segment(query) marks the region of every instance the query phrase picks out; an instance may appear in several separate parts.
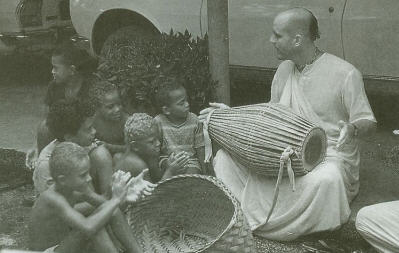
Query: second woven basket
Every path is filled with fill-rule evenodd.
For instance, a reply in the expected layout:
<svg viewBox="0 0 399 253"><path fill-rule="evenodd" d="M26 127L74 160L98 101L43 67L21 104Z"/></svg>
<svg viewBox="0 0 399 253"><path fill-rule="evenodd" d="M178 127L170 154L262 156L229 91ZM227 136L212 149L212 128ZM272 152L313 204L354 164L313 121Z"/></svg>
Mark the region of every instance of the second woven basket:
<svg viewBox="0 0 399 253"><path fill-rule="evenodd" d="M128 221L138 241L144 252L164 253L169 252L225 252L252 253L256 252L253 237L251 231L238 202L224 184L215 178L201 175L180 175L160 182L152 194L128 209L127 213Z"/></svg>

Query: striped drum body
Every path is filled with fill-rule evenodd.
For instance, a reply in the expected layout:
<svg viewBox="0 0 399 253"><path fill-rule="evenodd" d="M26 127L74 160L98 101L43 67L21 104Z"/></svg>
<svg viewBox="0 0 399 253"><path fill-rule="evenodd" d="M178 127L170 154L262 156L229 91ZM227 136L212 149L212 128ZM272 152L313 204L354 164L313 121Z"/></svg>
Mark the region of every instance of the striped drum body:
<svg viewBox="0 0 399 253"><path fill-rule="evenodd" d="M293 153L289 156L295 176L300 176L305 174L312 170L316 165L323 161L326 153L327 140L325 131L321 128L292 112L293 111L289 108L279 104L269 103L258 104L238 107L227 109L218 109L212 112L208 119L208 130L210 138L219 144L244 166L263 175L277 177L279 172L282 153L286 150L287 147L292 147ZM286 170L283 175L288 175Z"/></svg>

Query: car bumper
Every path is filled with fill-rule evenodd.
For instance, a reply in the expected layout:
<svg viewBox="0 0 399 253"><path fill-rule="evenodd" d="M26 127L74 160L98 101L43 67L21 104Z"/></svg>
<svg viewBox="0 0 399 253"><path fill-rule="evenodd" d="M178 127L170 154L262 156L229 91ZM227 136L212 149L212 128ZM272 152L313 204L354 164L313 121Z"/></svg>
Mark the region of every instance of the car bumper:
<svg viewBox="0 0 399 253"><path fill-rule="evenodd" d="M16 50L36 51L47 50L51 50L57 42L61 40L68 39L75 34L73 27L64 27L62 28L56 28L48 30L38 30L26 32L8 33L0 33L0 54L6 54L11 53Z"/></svg>

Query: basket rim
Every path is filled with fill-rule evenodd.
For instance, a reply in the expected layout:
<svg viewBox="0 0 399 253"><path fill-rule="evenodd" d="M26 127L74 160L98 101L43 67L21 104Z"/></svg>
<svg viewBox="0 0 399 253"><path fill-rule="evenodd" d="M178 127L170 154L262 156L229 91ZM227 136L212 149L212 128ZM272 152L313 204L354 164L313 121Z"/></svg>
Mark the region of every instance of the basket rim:
<svg viewBox="0 0 399 253"><path fill-rule="evenodd" d="M237 220L238 213L236 208L241 208L241 206L236 198L230 190L221 180L217 178L212 176L208 176L197 174L183 174L181 175L177 175L163 180L158 183L156 187L162 184L164 184L176 179L193 178L204 180L210 182L223 192L224 195L229 198L232 203L234 210L232 217L228 225L224 230L215 237L215 239L211 240L201 249L194 251L194 253L199 253L204 251L208 249L212 246L218 241L233 227Z"/></svg>

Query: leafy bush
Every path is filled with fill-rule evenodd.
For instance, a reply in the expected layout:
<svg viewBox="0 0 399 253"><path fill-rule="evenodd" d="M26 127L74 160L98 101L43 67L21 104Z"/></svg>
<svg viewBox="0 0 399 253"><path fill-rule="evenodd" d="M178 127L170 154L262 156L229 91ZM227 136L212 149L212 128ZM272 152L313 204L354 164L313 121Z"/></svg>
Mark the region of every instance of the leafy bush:
<svg viewBox="0 0 399 253"><path fill-rule="evenodd" d="M216 83L212 81L209 70L208 51L208 44L207 37L193 39L187 30L185 33L175 33L172 31L168 34L162 34L151 39L145 38L133 38L129 36L124 37L122 36L112 42L107 51L103 53L98 70L98 75L114 83L118 86L121 93L124 104L128 109L129 113L137 111L144 111L151 114L155 114L155 106L154 95L157 89L156 78L163 76L170 76L181 79L187 91L192 112L197 113L204 107L207 106Z"/></svg>

